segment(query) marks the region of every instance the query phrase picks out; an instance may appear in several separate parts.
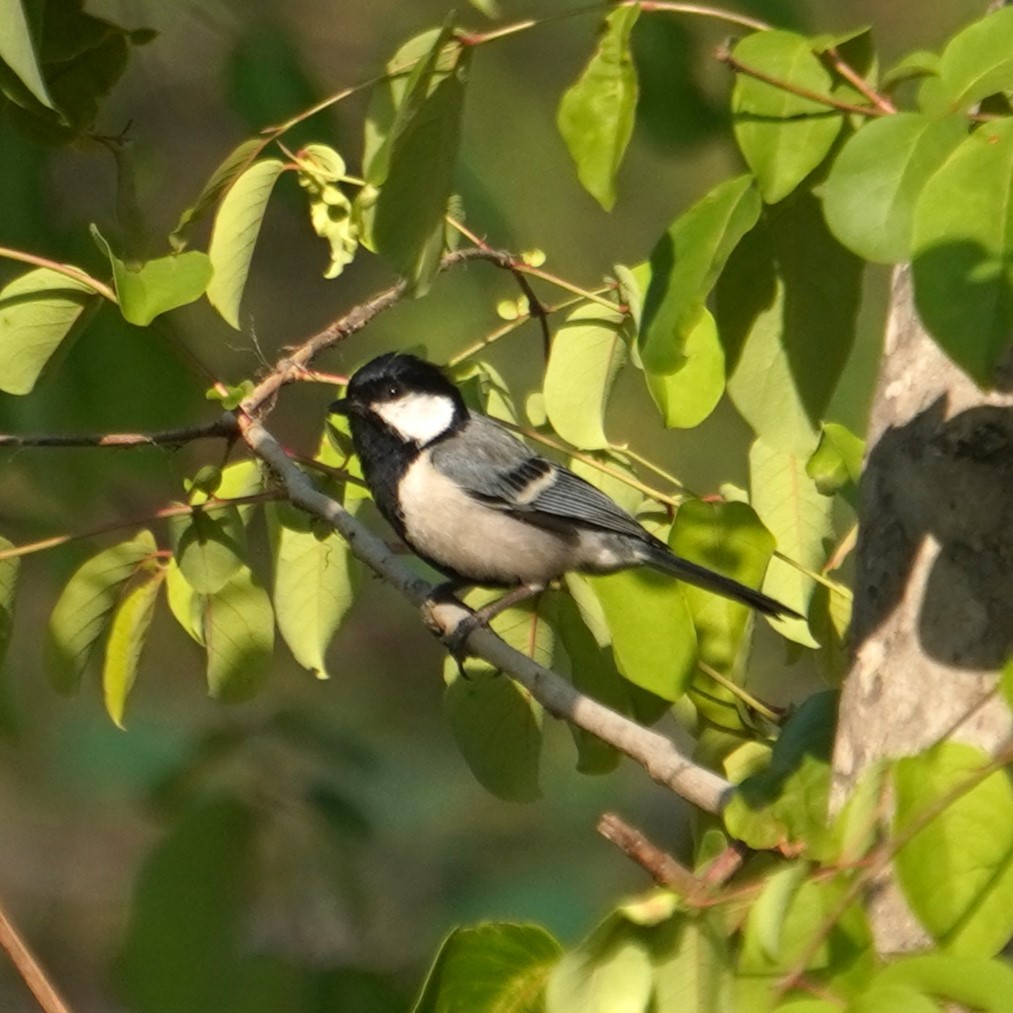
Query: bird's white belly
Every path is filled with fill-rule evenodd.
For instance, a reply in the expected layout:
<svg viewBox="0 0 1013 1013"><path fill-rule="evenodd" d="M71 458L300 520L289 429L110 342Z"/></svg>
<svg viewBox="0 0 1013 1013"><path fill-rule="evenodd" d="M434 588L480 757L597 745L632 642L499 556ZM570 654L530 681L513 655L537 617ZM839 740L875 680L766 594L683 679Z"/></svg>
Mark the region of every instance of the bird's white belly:
<svg viewBox="0 0 1013 1013"><path fill-rule="evenodd" d="M419 553L477 583L514 584L544 584L573 567L576 539L523 521L507 513L482 504L433 468L423 454L408 469L400 485L400 501L405 527L411 544Z"/></svg>

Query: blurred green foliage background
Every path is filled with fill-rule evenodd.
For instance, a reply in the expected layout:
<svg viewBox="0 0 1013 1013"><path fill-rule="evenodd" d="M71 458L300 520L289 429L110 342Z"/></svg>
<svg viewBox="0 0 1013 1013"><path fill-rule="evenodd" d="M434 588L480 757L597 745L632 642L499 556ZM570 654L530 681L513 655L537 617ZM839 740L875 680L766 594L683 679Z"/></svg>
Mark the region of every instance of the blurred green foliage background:
<svg viewBox="0 0 1013 1013"><path fill-rule="evenodd" d="M57 698L41 675L41 631L59 585L95 543L79 543L25 559L14 640L0 682L0 897L76 1009L403 1009L441 937L453 924L492 917L539 921L570 943L622 894L648 886L641 873L593 832L599 812L615 807L678 853L688 832L684 807L628 765L604 779L580 777L566 728L555 728L545 760L543 801L520 807L492 799L474 782L450 739L441 709L440 650L400 599L370 578L332 650L334 681L317 683L279 650L270 688L252 704L230 709L207 699L197 649L166 621L156 627L123 733L109 723L94 683L74 700ZM699 18L644 17L636 31L642 94L637 134L620 178L618 207L608 216L578 186L555 126L555 105L591 51L599 14L551 19L571 2L503 3L506 19L535 15L545 23L475 53L459 179L469 226L498 247L545 249L554 272L593 287L615 262L639 263L676 214L739 165L727 128L728 73L709 56L727 28ZM129 68L100 114L99 131L127 135L152 255L168 252L163 238L217 163L238 141L331 93L374 76L400 43L445 18L443 2L111 0L87 8L129 28L153 26L159 38L133 53ZM0 429L11 432L132 431L174 426L213 417L189 354L226 382L238 382L390 280L382 264L363 256L336 282L322 279L327 250L313 235L292 180L262 231L244 309L247 336L231 331L204 302L179 310L157 336L103 314L35 393L22 399L0 394ZM112 519L143 518L181 492L181 479L219 452L206 447L181 450L25 450L2 453L0 532L17 542L92 529ZM0 244L104 270L87 224L117 235L117 170L110 152L98 145L41 149L0 119ZM437 360L493 329L495 301L517 295L510 277L481 264L442 278L426 299L395 308L318 365L342 373L382 350L425 344ZM872 22L884 64L905 50L932 47L985 7L969 0L938 4L757 0L739 7L783 27L832 33ZM647 449L697 491L744 480L746 429L724 405L699 431L665 434L641 391L621 385L609 414L613 435ZM878 348L884 278L872 277L865 331L830 415L861 432ZM271 424L292 448L312 453L330 391L307 384L285 392ZM337 146L356 169L365 93L312 120L291 143L313 139ZM530 327L490 352L520 398L539 384L541 336ZM803 662L790 667L772 638L756 677L759 690L781 705L812 688L814 676ZM35 1009L16 973L0 958L0 1009ZM460 19L480 30L489 22L469 7ZM0 282L20 272L19 266L0 262ZM211 1007L202 988L227 988Z"/></svg>

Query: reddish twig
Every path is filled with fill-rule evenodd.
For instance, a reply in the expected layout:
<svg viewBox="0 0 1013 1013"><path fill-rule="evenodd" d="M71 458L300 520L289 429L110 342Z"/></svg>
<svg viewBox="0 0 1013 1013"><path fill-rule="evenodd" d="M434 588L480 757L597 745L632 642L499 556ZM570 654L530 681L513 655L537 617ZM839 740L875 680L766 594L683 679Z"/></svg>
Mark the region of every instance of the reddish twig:
<svg viewBox="0 0 1013 1013"><path fill-rule="evenodd" d="M62 998L35 956L24 941L0 905L0 945L7 953L11 961L45 1013L70 1013L70 1008Z"/></svg>

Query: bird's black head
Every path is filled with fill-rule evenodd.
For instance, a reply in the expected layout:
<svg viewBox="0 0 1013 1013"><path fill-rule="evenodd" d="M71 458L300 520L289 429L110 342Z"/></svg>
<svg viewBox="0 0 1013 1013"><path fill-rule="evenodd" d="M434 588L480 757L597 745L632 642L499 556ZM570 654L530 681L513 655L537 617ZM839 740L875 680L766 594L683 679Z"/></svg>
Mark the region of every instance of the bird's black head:
<svg viewBox="0 0 1013 1013"><path fill-rule="evenodd" d="M401 353L387 353L372 360L353 374L348 385L345 398L332 404L331 410L349 416L354 439L357 430L364 424L382 428L402 442L421 447L454 431L467 419L468 413L461 394L436 366L412 355Z"/></svg>

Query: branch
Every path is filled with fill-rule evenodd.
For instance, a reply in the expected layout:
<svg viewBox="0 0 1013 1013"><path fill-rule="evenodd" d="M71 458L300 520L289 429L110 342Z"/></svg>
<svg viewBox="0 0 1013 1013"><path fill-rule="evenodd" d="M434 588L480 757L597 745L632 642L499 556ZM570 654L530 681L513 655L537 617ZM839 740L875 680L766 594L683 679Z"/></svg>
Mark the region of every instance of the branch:
<svg viewBox="0 0 1013 1013"><path fill-rule="evenodd" d="M12 963L38 1002L44 1013L70 1013L70 1009L66 1004L32 952L7 917L2 907L0 907L0 944L7 953Z"/></svg>
<svg viewBox="0 0 1013 1013"><path fill-rule="evenodd" d="M667 737L644 727L577 691L570 682L509 646L488 628L475 629L465 642L470 652L484 659L520 684L552 715L597 736L640 764L652 778L694 805L715 815L722 810L733 785L712 771L688 760ZM269 465L283 483L288 499L296 506L331 524L346 540L352 553L388 582L444 631L452 631L470 612L463 604L448 601L432 602L433 585L413 574L385 543L356 521L338 502L317 490L263 425L246 415L240 418L241 435L254 454Z"/></svg>
<svg viewBox="0 0 1013 1013"><path fill-rule="evenodd" d="M653 843L640 831L629 824L615 813L604 813L597 824L598 833L614 844L649 874L657 884L670 889L691 903L698 901L706 891L705 884L668 853Z"/></svg>
<svg viewBox="0 0 1013 1013"><path fill-rule="evenodd" d="M143 446L177 447L200 439L231 437L238 435L238 425L233 414L226 412L214 421L171 430L148 433L123 433L60 435L24 435L0 433L0 448L6 447L20 449L34 447L78 448L83 447L112 447L121 448Z"/></svg>

